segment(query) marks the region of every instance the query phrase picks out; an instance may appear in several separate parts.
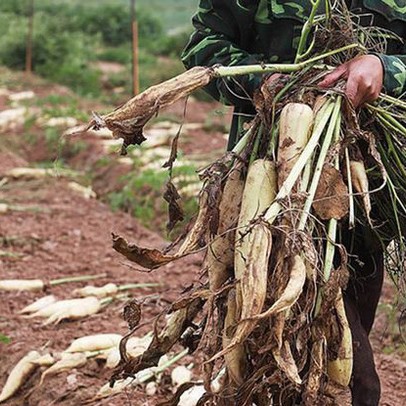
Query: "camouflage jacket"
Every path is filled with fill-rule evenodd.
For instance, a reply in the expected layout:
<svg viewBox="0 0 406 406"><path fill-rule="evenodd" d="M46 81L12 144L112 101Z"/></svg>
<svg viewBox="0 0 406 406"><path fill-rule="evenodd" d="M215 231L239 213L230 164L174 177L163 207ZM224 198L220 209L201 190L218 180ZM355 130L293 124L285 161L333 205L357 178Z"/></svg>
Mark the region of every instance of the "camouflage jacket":
<svg viewBox="0 0 406 406"><path fill-rule="evenodd" d="M310 13L311 7L310 0L200 0L199 8L193 19L195 30L182 55L182 61L188 69L194 66L211 66L218 63L227 66L253 64L264 62L276 62L285 63L293 61L296 51L303 23ZM386 54L378 54L384 66L384 85L386 92L398 97L406 93L406 45L402 39L406 41L406 0L351 0L347 2L353 13L358 14L362 25L370 24L392 30L400 39L389 39ZM254 112L251 101L253 92L260 85L261 76L247 75L238 79L219 79L211 83L206 90L216 99L226 104L235 105L235 112L230 135L229 148L235 143L244 122L248 121Z"/></svg>

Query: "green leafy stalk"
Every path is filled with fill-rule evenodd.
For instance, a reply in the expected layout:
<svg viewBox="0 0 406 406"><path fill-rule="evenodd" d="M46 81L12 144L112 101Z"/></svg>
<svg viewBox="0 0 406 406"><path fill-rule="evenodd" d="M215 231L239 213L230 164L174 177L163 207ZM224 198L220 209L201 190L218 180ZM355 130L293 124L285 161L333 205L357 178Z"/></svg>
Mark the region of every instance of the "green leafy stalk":
<svg viewBox="0 0 406 406"><path fill-rule="evenodd" d="M61 284L77 282L81 282L86 281L93 280L106 277L108 275L104 274L99 274L97 275L87 275L72 277L63 278L59 279L52 280L49 284L52 286L56 286Z"/></svg>
<svg viewBox="0 0 406 406"><path fill-rule="evenodd" d="M320 61L327 57L356 48L360 48L360 44L351 44L332 51L331 51L299 63L293 64L272 64L254 65L232 66L227 67L221 66L213 67L214 77L228 77L253 74L280 73L289 73L296 72L310 65Z"/></svg>
<svg viewBox="0 0 406 406"><path fill-rule="evenodd" d="M162 284L156 283L139 283L137 284L129 284L118 286L118 291L128 290L132 289L145 288L155 287L162 286Z"/></svg>
<svg viewBox="0 0 406 406"><path fill-rule="evenodd" d="M301 35L295 59L295 63L297 63L307 55L312 48L314 44L311 44L308 51L305 51L305 47L307 43L308 38L312 29L314 25L314 20L318 9L321 3L321 0L311 0L312 8L311 12L307 20L303 26Z"/></svg>
<svg viewBox="0 0 406 406"><path fill-rule="evenodd" d="M308 194L299 223L298 230L304 230L305 228L312 204L314 199L321 175L322 171L328 151L331 145L333 140L333 136L337 126L340 122L341 96L339 96L334 104L334 108L328 128L324 139L315 170Z"/></svg>
<svg viewBox="0 0 406 406"><path fill-rule="evenodd" d="M378 101L383 101L391 104L392 106L401 108L406 109L406 102L397 98L385 94L381 94L379 97ZM371 107L371 105L368 105L368 107Z"/></svg>

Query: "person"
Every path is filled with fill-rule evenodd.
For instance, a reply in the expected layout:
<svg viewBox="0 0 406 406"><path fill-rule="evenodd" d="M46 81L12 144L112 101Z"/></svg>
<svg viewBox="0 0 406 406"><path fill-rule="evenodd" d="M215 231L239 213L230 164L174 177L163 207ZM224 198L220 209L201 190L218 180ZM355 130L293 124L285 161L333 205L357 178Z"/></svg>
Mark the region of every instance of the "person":
<svg viewBox="0 0 406 406"><path fill-rule="evenodd" d="M182 61L186 67L222 65L229 66L268 63L293 63L302 27L312 8L310 0L200 0L198 11L193 18L194 31L182 55ZM385 54L375 53L357 57L338 67L324 77L319 86L323 88L332 87L339 79L346 79L345 93L357 109L365 103L376 100L382 90L395 97L404 97L406 90L406 0L346 0L347 6L353 14L357 14L361 25L372 24L395 33L387 41L387 50ZM343 242L350 254L350 265L354 272L344 295L345 306L353 337L354 349L354 364L351 388L353 405L378 405L380 397L380 382L375 368L372 350L368 337L372 327L382 287L384 271L384 250L371 235L369 228L356 227L354 232L345 234ZM227 149L233 148L241 135L245 123L251 121L255 114L252 100L254 92L261 84L261 75L246 75L235 79L217 78L207 86L206 91L217 100L225 104L234 106L234 112Z"/></svg>

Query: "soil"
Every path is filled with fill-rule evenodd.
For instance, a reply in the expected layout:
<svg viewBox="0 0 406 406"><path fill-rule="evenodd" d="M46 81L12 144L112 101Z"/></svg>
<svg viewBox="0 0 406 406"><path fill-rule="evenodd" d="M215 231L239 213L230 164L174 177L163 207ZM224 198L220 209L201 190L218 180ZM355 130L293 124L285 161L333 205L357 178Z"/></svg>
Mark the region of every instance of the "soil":
<svg viewBox="0 0 406 406"><path fill-rule="evenodd" d="M111 248L111 231L124 236L129 240L151 247L163 247L168 243L160 236L141 226L138 221L125 213L115 212L98 200L85 198L68 188L69 180L62 178L47 178L38 180L26 180L10 181L0 188L0 200L18 209L0 215L0 279L27 279L38 278L48 281L69 276L103 274L98 280L86 283L70 283L48 288L43 292L0 293L1 307L0 332L11 338L10 344L0 344L0 387L2 387L11 368L29 351L42 349L57 352L64 350L74 338L99 333L113 333L126 334L128 328L121 316L124 301L114 301L97 314L80 321L63 322L58 325L42 326L42 320L21 318L17 311L42 296L51 293L60 298L68 298L74 288L92 284L100 285L110 282L118 284L152 282L161 283L158 288L130 291L131 295L143 301L143 321L152 321L138 333L146 333L150 328L153 319L178 296L180 291L199 278L201 256L189 257L150 273L137 272L118 254ZM102 361L90 360L85 366L47 378L43 385L38 386L41 370L35 372L7 405L47 406L52 405L74 406L85 404L112 375ZM406 403L406 362L395 350L388 354L383 353L393 342L391 333L393 321L386 312L380 311L372 335L372 340L378 372L382 383L382 406L398 406ZM105 400L86 403L94 405L156 405L158 401L168 397L170 390L166 372L156 395L147 397L143 387ZM210 133L202 129L192 132L184 150L210 153L214 150L224 148L226 142L221 131ZM90 136L82 139L92 145L89 153L74 158L72 164L76 169L92 167L92 156L101 154L96 137ZM13 167L27 165L27 153L22 159L17 152L0 151L0 175ZM208 112L219 107L193 101L186 118L188 122L204 122ZM108 191L118 187L113 175L121 176L123 168L115 169L112 165L109 176L96 175L98 192L103 193L107 187L102 182L109 183ZM381 303L391 304L394 294L394 287L387 281ZM195 361L194 379L199 379L198 360L188 357L180 362L185 365ZM183 117L182 103L167 112Z"/></svg>
<svg viewBox="0 0 406 406"><path fill-rule="evenodd" d="M110 282L120 285L131 283L158 282L163 285L153 289L141 289L131 292L139 299L151 297L143 306L143 321L151 320L176 296L176 292L190 284L198 273L198 258L191 258L169 265L154 273L139 273L125 266L122 258L111 249L111 231L147 246L162 246L166 243L159 237L139 225L136 220L123 213L112 213L108 207L95 200L87 200L68 189L67 181L46 179L42 181L14 182L1 198L15 205L29 205L32 211L13 211L2 217L0 227L1 249L16 257L3 257L0 264L2 278L7 279L39 278L48 281L60 278L81 275L106 274L102 278L90 283L101 285ZM80 322L64 322L56 326L42 326L42 320L21 318L18 313L23 307L44 295L51 293L62 299L69 298L71 291L85 283L70 283L56 287L46 288L46 292L30 293L0 293L2 308L0 331L10 337L12 343L0 346L0 376L5 377L12 366L28 351L43 348L56 352L64 350L74 338L86 335L100 333L116 333L125 334L128 330L121 316L123 301L117 301L108 306L100 313ZM109 377L111 371L106 370L101 362L91 361L88 365L76 371L62 374L52 378L27 396L27 390L6 403L12 405L48 405L53 404L76 405L95 395L98 389ZM26 384L30 387L38 382L39 371ZM126 395L115 399L114 404L127 404ZM72 381L72 373L76 382L73 386L67 383Z"/></svg>

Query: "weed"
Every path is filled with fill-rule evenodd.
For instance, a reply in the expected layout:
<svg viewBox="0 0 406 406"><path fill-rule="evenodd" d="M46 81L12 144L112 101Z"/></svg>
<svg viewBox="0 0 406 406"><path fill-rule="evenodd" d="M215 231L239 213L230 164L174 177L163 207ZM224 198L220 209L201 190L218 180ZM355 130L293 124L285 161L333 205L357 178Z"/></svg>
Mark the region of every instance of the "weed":
<svg viewBox="0 0 406 406"><path fill-rule="evenodd" d="M11 338L5 335L0 333L0 343L5 344L9 344L11 342Z"/></svg>

